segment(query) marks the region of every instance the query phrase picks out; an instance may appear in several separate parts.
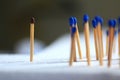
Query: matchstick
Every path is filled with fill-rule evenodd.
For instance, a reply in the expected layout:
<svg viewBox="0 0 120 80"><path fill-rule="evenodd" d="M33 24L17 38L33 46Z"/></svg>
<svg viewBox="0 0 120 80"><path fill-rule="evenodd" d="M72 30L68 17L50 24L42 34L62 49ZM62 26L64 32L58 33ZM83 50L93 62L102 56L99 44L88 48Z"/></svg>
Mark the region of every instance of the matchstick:
<svg viewBox="0 0 120 80"><path fill-rule="evenodd" d="M94 19L93 18L92 22L94 34L94 40L95 44L96 56L96 60L99 60L99 56L98 58L99 55L98 52L98 48L97 35L97 29L96 28L98 24L96 20Z"/></svg>
<svg viewBox="0 0 120 80"><path fill-rule="evenodd" d="M97 28L98 36L98 42L99 54L99 61L101 67L103 64L103 56L102 47L101 34L101 17L97 16L96 15L95 19L98 23L98 24L96 28Z"/></svg>
<svg viewBox="0 0 120 80"><path fill-rule="evenodd" d="M101 44L102 48L101 46L102 50L102 55L104 58L104 53L103 42L103 36L102 27L100 31L101 33Z"/></svg>
<svg viewBox="0 0 120 80"><path fill-rule="evenodd" d="M75 37L76 27L72 27L71 30L71 52L69 65L72 66L73 61L75 61L75 60L76 56L75 58L76 54L75 41Z"/></svg>
<svg viewBox="0 0 120 80"><path fill-rule="evenodd" d="M89 19L89 17L86 13L83 17L84 25L84 32L85 36L86 48L86 56L88 64L89 67L90 65L90 60L91 62L90 55L90 41L89 34L90 36L89 31L89 21L88 23Z"/></svg>
<svg viewBox="0 0 120 80"><path fill-rule="evenodd" d="M80 42L79 32L77 22L77 20L74 16L74 20L76 28L75 38L76 38L78 48L79 58L82 59L82 55L81 51Z"/></svg>
<svg viewBox="0 0 120 80"><path fill-rule="evenodd" d="M109 31L107 29L106 34L106 56L108 56L108 52L109 42Z"/></svg>
<svg viewBox="0 0 120 80"><path fill-rule="evenodd" d="M74 53L74 58L73 59L75 63L77 61L77 58L76 58L76 34L74 34L74 37L73 38L74 38L74 41L73 41L73 53ZM76 30L75 29L76 29L77 19L75 17L72 18L74 19L74 26L73 25L72 30L75 30L75 33L76 33ZM73 27L75 27L75 29L73 29ZM73 31L71 31L73 33Z"/></svg>
<svg viewBox="0 0 120 80"><path fill-rule="evenodd" d="M103 43L103 41L102 30L103 20L100 16L96 16L95 19L96 19L98 23L98 28L97 26L98 30L98 33L100 33L98 37L99 37L99 41L100 45L99 44L100 48L101 51L100 51L103 58L104 56Z"/></svg>
<svg viewBox="0 0 120 80"><path fill-rule="evenodd" d="M115 20L109 20L108 25L109 23L109 44L108 57L108 67L112 66L111 65L112 53L113 44L114 34L116 22Z"/></svg>
<svg viewBox="0 0 120 80"><path fill-rule="evenodd" d="M76 54L75 41L75 36L76 28L74 24L74 18L72 17L70 17L69 22L70 26L71 38L71 51L70 55L69 66L72 66L73 61L76 61Z"/></svg>
<svg viewBox="0 0 120 80"><path fill-rule="evenodd" d="M100 39L101 43L100 41L101 45L102 55L104 58L104 54L103 43L103 33L102 35L103 32L102 31L103 19L99 16L98 26L100 26L100 37L101 41Z"/></svg>
<svg viewBox="0 0 120 80"><path fill-rule="evenodd" d="M75 40L76 38L75 33L76 33L75 31L73 38L73 54L74 54L73 58L74 62L77 62L76 51L76 41Z"/></svg>
<svg viewBox="0 0 120 80"><path fill-rule="evenodd" d="M34 26L35 20L32 16L30 26L30 62L34 61L33 60L34 52Z"/></svg>

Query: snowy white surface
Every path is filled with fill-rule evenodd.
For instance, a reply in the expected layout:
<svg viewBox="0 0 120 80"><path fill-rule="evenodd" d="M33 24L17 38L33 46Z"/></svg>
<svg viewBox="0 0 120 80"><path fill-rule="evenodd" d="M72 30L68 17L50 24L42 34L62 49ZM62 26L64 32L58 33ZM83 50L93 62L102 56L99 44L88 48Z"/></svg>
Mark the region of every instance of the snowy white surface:
<svg viewBox="0 0 120 80"><path fill-rule="evenodd" d="M99 62L95 60L95 53L94 42L93 33L91 33L90 38L90 46L91 62L91 66L87 66L86 57L86 52L84 36L82 33L80 36L81 47L83 58L83 60L79 60L78 54L77 56L78 62L73 63L73 67L69 67L68 63L70 54L70 35L67 35L67 34L61 37L55 41L49 46L46 49L39 53L34 55L34 60L31 64L29 61L29 55L23 55L18 54L14 55L0 55L0 80L89 80L120 80L120 69L118 63L119 65L118 55L117 53L118 49L114 52L113 57L111 69L107 67L107 61L105 56L104 61L104 66L99 67ZM106 45L106 36L103 37L104 47L104 54L106 51L105 52ZM116 47L117 49L117 44Z"/></svg>
<svg viewBox="0 0 120 80"><path fill-rule="evenodd" d="M15 53L24 54L29 54L30 52L30 39L28 38L23 38L23 39L18 41L15 45L14 47L14 51ZM34 48L35 46L34 52L35 54L42 51L43 49L44 51L45 44L43 42L36 39L34 41Z"/></svg>

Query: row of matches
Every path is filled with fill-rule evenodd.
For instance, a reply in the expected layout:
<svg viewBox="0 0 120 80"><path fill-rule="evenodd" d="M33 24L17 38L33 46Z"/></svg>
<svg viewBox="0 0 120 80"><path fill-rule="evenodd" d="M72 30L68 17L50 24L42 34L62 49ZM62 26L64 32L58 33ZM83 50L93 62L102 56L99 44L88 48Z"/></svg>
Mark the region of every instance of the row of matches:
<svg viewBox="0 0 120 80"><path fill-rule="evenodd" d="M102 66L103 66L104 51L103 46L103 37L102 33L103 33L102 31L103 21L102 17L98 16L94 16L96 17L92 20L92 23L94 34L95 49L96 53L96 60L100 61L99 62L99 65ZM72 66L73 62L74 62L78 61L76 59L76 44L78 48L78 50L79 58L82 59L82 55L81 51L80 40L78 28L77 21L76 17L71 17L70 16L69 21L71 36L71 47L69 65ZM115 29L117 21L114 19L110 19L108 22L108 26L109 26L108 30L109 34L108 38L108 42L107 47L108 45L107 53L106 53L108 57L108 67L112 66L111 65L112 57L113 44L114 38ZM86 46L86 55L88 66L92 65L91 64L90 51L90 36L89 32L90 34L89 29L89 17L86 13L83 17L84 29L85 40ZM120 17L118 20L118 46L119 51L118 52L119 58L120 56Z"/></svg>

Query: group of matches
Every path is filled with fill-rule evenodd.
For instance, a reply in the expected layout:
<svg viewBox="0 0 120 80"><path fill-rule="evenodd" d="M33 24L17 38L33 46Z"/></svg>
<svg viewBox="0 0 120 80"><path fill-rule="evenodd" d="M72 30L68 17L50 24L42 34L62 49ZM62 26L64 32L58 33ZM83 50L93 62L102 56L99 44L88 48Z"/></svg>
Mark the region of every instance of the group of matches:
<svg viewBox="0 0 120 80"><path fill-rule="evenodd" d="M103 64L104 53L103 44L103 37L102 32L103 34L102 30L103 20L100 16L96 16L92 21L92 23L94 34L95 49L96 53L96 60L98 60L101 67ZM77 42L78 51L80 60L81 58L82 60L82 54L80 44L80 40L78 28L77 21L76 17L71 17L70 16L69 21L71 36L71 50L69 64L71 67L74 61L75 62L77 61L76 54L76 44ZM111 65L112 57L113 48L115 47L114 43L115 45L115 39L114 39L116 35L117 31L115 30L116 24L116 20L114 19L112 19L108 21L108 24L109 28L106 33L107 33L106 42L106 54L108 57L108 67L112 66ZM83 17L84 25L83 24L84 28L85 39L86 47L86 55L88 66L92 65L91 64L90 53L90 40L89 23L89 17L86 13ZM34 61L33 60L34 52L34 25L35 21L34 17L31 18L30 27L30 62ZM118 20L118 53L120 59L120 17ZM119 63L120 65L120 62Z"/></svg>
<svg viewBox="0 0 120 80"><path fill-rule="evenodd" d="M96 53L96 61L97 59L99 61L99 65L102 66L103 66L103 59L105 55L104 56L103 40L103 36L102 32L103 34L102 30L103 20L100 16L95 16L95 17L92 21L92 23L94 34L95 49ZM71 36L71 51L70 56L69 65L72 66L72 63L77 61L76 58L76 50L75 41L77 41L78 49L78 51L80 59L82 59L82 54L80 46L80 41L78 29L77 20L75 17L71 17L70 16L69 21ZM108 22L109 29L107 31L106 46L106 56L108 56L108 67L112 66L111 65L112 57L113 48L115 47L114 43L115 45L115 39L114 39L117 33L115 29L116 25L116 20L114 19L110 19ZM91 63L90 54L90 41L89 34L90 36L89 27L89 17L86 13L83 17L84 25L83 24L84 28L85 39L86 47L86 57L88 65L88 67ZM120 57L120 17L118 20L118 47L119 59Z"/></svg>

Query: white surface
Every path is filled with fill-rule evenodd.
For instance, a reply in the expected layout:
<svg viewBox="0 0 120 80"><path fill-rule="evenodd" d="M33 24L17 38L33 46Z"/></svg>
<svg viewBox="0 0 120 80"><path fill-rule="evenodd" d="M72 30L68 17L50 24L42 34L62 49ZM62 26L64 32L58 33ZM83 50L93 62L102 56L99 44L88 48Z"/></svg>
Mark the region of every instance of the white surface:
<svg viewBox="0 0 120 80"><path fill-rule="evenodd" d="M86 57L85 44L84 39L84 35L80 35L80 39L81 45L82 50L83 60L79 60L79 57L76 58L78 58L78 62L73 63L73 66L71 67L70 68L68 64L70 52L70 35L66 35L62 37L57 40L52 44L45 49L45 50L34 56L34 60L31 64L29 61L29 55L0 55L0 80L89 80L120 80L120 69L118 64L119 60L118 62L117 48L113 56L113 59L111 68L107 68L107 61L105 56L104 62L104 66L100 67L99 64L99 62L95 60L95 56L94 41L93 34L91 34L90 41L91 47L90 45L91 61L91 66L87 66ZM106 39L104 35L104 37L104 51L105 49L105 45Z"/></svg>
<svg viewBox="0 0 120 80"><path fill-rule="evenodd" d="M29 38L25 38L21 40L20 40L15 44L14 49L15 54L16 53L25 54L29 54L30 52L30 39ZM35 46L34 52L35 54L42 51L44 49L45 45L43 42L36 39L34 41L34 48Z"/></svg>

